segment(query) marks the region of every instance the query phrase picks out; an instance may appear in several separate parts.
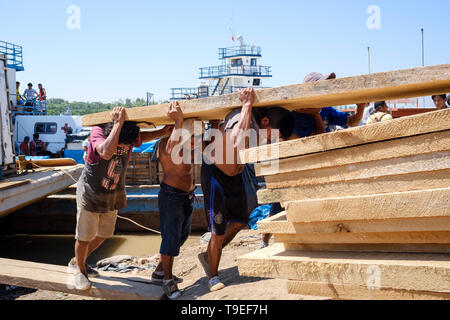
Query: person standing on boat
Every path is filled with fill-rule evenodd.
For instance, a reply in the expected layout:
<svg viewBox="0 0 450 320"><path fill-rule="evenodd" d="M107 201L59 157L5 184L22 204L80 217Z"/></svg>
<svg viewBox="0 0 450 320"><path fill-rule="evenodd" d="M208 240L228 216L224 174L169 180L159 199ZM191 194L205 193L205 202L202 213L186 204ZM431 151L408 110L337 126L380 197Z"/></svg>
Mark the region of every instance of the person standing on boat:
<svg viewBox="0 0 450 320"><path fill-rule="evenodd" d="M25 101L25 106L30 107L34 107L35 105L35 99L39 96L37 92L33 89L33 84L31 83L28 84L28 89L25 90L23 94L24 99L25 97L26 103ZM29 112L33 112L33 109L27 108L26 107L26 111Z"/></svg>
<svg viewBox="0 0 450 320"><path fill-rule="evenodd" d="M77 185L77 218L75 256L69 263L69 272L74 274L72 280L75 288L82 291L87 290L92 286L89 277L98 277L98 272L86 265L86 260L106 239L111 238L114 234L118 210L126 208L125 176L133 146L139 146L144 142L151 141L166 135L170 132L168 127L155 132L148 132L140 134L140 130L136 123L130 122L125 122L126 113L124 108L115 108L111 113L111 123L93 128L91 132L90 141L86 164Z"/></svg>
<svg viewBox="0 0 450 320"><path fill-rule="evenodd" d="M42 112L46 111L46 104L47 96L46 91L42 84L38 84L39 92L39 98L38 98L40 106L40 111Z"/></svg>
<svg viewBox="0 0 450 320"><path fill-rule="evenodd" d="M185 121L179 102L172 102L169 106L168 116L175 121L175 129L170 137L162 139L158 147L160 160L164 174L160 189L158 201L160 220L160 227L162 235L162 242L160 250L161 257L160 262L152 276L152 282L162 284L166 296L172 300L182 295L177 285L183 281L172 274L172 270L175 257L179 256L180 249L189 237L191 230L192 214L193 216L195 186L193 160L194 144L194 124L193 120ZM181 159L186 159L186 161L179 161L174 158ZM180 138L185 140L180 142Z"/></svg>

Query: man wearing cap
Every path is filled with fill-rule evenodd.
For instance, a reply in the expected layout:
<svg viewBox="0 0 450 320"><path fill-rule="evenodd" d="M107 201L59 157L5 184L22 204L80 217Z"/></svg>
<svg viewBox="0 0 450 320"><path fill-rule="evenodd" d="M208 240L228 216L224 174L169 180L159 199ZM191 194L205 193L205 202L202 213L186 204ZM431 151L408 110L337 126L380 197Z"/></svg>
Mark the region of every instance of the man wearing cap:
<svg viewBox="0 0 450 320"><path fill-rule="evenodd" d="M163 138L158 147L160 159L164 174L163 183L162 181L158 199L159 206L160 224L162 239L160 251L161 257L160 262L152 276L152 282L162 284L166 296L171 300L176 299L182 295L177 285L183 280L172 275L172 270L175 257L179 256L180 250L190 235L194 203L195 182L193 170L194 134L194 120L185 120L179 102L172 102L169 106L168 115L175 121L175 127L170 137Z"/></svg>
<svg viewBox="0 0 450 320"><path fill-rule="evenodd" d="M295 122L295 127L292 139L305 137L313 135L320 134L331 131L330 125L336 125L345 128L358 126L363 119L365 108L370 104L366 103L357 105L356 115L352 115L339 111L332 107L307 109L299 109L294 112ZM304 80L304 83L308 83L320 81L336 79L336 74L333 73L326 75L314 72L307 75Z"/></svg>
<svg viewBox="0 0 450 320"><path fill-rule="evenodd" d="M378 101L380 102L376 102L374 108L375 112L370 116L367 122L367 124L372 124L387 121L393 120L393 118L389 113L389 109L387 103L384 101Z"/></svg>

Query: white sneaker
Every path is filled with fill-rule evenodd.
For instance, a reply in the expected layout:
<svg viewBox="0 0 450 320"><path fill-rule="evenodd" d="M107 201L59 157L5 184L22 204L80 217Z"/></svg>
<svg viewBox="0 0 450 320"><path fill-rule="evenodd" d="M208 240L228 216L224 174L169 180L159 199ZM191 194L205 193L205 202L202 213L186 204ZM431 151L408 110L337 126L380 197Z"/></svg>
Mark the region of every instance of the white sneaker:
<svg viewBox="0 0 450 320"><path fill-rule="evenodd" d="M92 284L86 276L80 272L74 275L74 285L76 290L83 291L89 290L91 288Z"/></svg>
<svg viewBox="0 0 450 320"><path fill-rule="evenodd" d="M68 267L68 273L77 274L79 271L79 269L76 263L75 264L75 259L73 259L69 262ZM88 265L86 263L86 269L88 276L88 277L93 278L99 277L100 276L99 272L94 269Z"/></svg>
<svg viewBox="0 0 450 320"><path fill-rule="evenodd" d="M211 292L218 291L224 288L225 286L224 284L220 282L219 277L216 276L216 277L211 278L209 281L209 288Z"/></svg>

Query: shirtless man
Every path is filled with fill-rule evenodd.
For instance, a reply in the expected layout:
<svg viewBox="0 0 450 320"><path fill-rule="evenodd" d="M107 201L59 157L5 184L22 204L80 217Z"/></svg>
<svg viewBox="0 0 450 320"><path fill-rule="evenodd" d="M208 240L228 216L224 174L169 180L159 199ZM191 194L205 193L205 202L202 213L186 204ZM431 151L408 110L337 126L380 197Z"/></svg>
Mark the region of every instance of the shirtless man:
<svg viewBox="0 0 450 320"><path fill-rule="evenodd" d="M183 113L178 102L172 102L169 107L168 115L175 121L175 127L171 136L161 140L159 148L160 156L160 161L164 172L164 176L159 195L159 204L160 224L162 235L162 242L160 251L161 257L160 263L152 276L153 283L161 283L166 294L169 299L175 299L181 296L177 284L183 280L173 276L172 269L175 257L179 256L180 249L190 235L193 210L195 185L193 170L193 153L194 147L193 127L192 122L184 126L184 120ZM180 148L180 133L183 128L191 133L191 139ZM189 152L192 161L185 163L177 164L173 159L179 149L178 157L184 158L184 152Z"/></svg>
<svg viewBox="0 0 450 320"><path fill-rule="evenodd" d="M250 129L260 132L260 128L267 130L266 138L270 142L274 136L272 130L281 128L281 136L288 139L292 134L294 123L292 114L287 110L280 108L273 108L253 110L254 94L252 87L239 92L239 97L244 107L232 111L226 118L224 123L220 128L221 137L215 137L214 142L211 143L216 151L215 159L208 159L211 164L204 162L202 168L202 186L205 202L205 208L208 224L211 231L211 239L209 243L207 252L201 253L198 257L209 279L209 285L210 291L216 291L224 288L224 284L219 281L218 270L223 248L227 246L240 231L248 225L249 215L246 195L242 173L245 167L236 160L240 148L248 147L249 143L246 136ZM227 162L227 149L234 152L234 161ZM217 150L223 150L223 158L217 154ZM219 147L222 143L223 148Z"/></svg>

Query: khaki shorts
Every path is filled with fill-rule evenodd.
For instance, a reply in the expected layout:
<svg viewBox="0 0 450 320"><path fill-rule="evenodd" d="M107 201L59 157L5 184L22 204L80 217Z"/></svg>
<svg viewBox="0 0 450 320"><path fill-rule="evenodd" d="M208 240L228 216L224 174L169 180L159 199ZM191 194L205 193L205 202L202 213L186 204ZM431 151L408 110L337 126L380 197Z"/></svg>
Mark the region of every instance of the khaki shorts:
<svg viewBox="0 0 450 320"><path fill-rule="evenodd" d="M113 237L117 220L118 210L106 213L95 213L87 211L83 209L78 208L77 216L76 239L77 240L85 242L89 242L95 239L96 237L105 238L105 239Z"/></svg>

